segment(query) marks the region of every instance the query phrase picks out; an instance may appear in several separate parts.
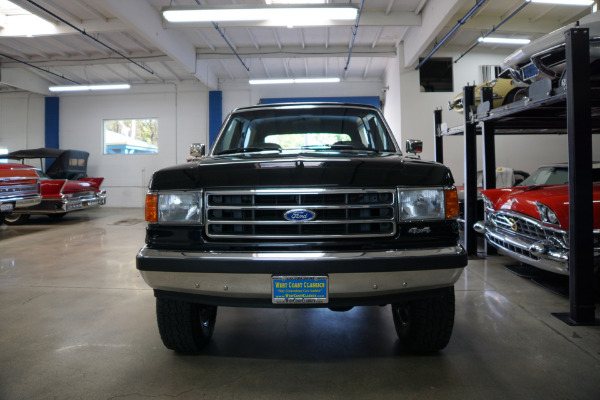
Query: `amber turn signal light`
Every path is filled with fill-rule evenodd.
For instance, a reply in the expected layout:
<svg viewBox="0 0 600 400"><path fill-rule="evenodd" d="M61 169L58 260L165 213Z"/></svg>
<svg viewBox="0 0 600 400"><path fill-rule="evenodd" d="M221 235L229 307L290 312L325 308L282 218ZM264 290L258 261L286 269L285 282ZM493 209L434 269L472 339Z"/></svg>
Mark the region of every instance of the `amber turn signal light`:
<svg viewBox="0 0 600 400"><path fill-rule="evenodd" d="M147 222L158 222L158 194L147 194L145 204L145 218Z"/></svg>
<svg viewBox="0 0 600 400"><path fill-rule="evenodd" d="M447 219L458 218L459 216L459 204L457 190L453 189L444 191L445 197L445 205L446 217Z"/></svg>

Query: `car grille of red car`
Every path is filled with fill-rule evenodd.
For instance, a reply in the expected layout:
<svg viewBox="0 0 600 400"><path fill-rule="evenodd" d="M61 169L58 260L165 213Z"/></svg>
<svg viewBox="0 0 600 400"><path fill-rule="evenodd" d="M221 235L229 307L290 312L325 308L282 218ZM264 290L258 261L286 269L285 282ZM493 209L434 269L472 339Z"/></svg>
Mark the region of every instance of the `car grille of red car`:
<svg viewBox="0 0 600 400"><path fill-rule="evenodd" d="M566 248L568 248L568 232L558 229L544 226L541 222L530 217L525 216L521 216L515 213L497 212L492 213L488 213L488 219L492 222L500 229L510 234L517 234L531 239L542 240L554 240L559 242Z"/></svg>

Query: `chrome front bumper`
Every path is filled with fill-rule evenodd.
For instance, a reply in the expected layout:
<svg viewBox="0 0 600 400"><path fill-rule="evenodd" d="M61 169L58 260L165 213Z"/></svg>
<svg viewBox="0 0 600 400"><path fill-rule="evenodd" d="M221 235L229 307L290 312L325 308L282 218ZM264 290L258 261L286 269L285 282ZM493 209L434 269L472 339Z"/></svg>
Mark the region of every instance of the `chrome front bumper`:
<svg viewBox="0 0 600 400"><path fill-rule="evenodd" d="M180 252L142 248L137 256L137 267L148 285L157 291L184 293L210 298L215 304L219 304L219 299L229 299L228 304L240 298L239 305L244 305L243 299L261 299L267 301L272 297L272 275L327 275L329 279L329 297L333 302L337 299L357 299L357 304L363 299L398 295L405 293L430 290L451 286L458 280L467 262L466 254L460 245L445 248L360 252L263 252L259 253L239 252L222 253L216 252Z"/></svg>
<svg viewBox="0 0 600 400"><path fill-rule="evenodd" d="M474 229L479 233L484 235L487 241L501 253L522 262L544 270L564 275L569 275L568 264L569 250L563 247L556 246L552 242L510 233L506 229L502 229L491 223L484 221L479 221L474 225Z"/></svg>

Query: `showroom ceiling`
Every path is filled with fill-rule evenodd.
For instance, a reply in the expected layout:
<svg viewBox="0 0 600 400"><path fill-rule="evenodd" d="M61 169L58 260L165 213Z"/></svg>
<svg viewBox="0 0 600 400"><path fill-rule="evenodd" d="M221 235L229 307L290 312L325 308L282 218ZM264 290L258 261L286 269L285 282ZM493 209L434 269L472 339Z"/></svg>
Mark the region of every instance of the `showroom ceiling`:
<svg viewBox="0 0 600 400"><path fill-rule="evenodd" d="M264 0L72 0L15 0L11 2L50 22L51 35L45 31L28 37L33 29L26 32L10 24L22 11L15 10L7 0L0 0L0 62L3 91L14 87L47 94L47 85L83 84L179 82L198 79L214 90L226 81L241 82L250 79L322 77L338 77L344 80L381 80L390 61L395 59L397 51L402 51L406 65L412 67L478 2L471 0L365 0L347 69L355 21L338 22L330 26L298 27L259 26L251 22L221 23L218 30L211 24L188 24L180 26L164 21L160 12L164 7L181 6L264 5ZM592 8L539 4L529 4L494 34L498 36L534 39L590 13ZM523 4L526 0L487 0L443 47L455 53L455 59ZM508 54L515 48L502 45L479 44L480 48L493 48ZM335 4L349 4L348 0L328 1ZM238 59L221 34L228 40L240 59ZM361 0L352 0L352 4L359 8Z"/></svg>

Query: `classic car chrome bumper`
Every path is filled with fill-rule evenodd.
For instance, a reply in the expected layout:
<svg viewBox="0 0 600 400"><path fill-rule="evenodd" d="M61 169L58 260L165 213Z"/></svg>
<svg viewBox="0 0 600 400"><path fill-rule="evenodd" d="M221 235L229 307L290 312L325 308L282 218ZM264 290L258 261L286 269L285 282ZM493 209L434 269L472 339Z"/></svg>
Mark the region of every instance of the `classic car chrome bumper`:
<svg viewBox="0 0 600 400"><path fill-rule="evenodd" d="M28 197L19 196L5 197L1 199L2 209L3 212L14 212L18 209L34 206L39 204L42 200L41 194L36 196Z"/></svg>
<svg viewBox="0 0 600 400"><path fill-rule="evenodd" d="M525 263L544 270L565 275L569 275L568 266L568 262L569 250L563 247L559 247L555 245L550 241L527 237L522 235L509 233L506 229L499 228L492 223L484 221L479 221L472 226L478 233L483 234L489 243L501 253Z"/></svg>
<svg viewBox="0 0 600 400"><path fill-rule="evenodd" d="M14 210L13 214L46 214L63 213L72 211L81 210L105 204L106 200L106 191L103 190L95 194L77 198L71 198L64 196L61 198L45 199L41 198L41 203L33 208L33 203L30 208L17 210ZM22 206L26 208L31 206Z"/></svg>
<svg viewBox="0 0 600 400"><path fill-rule="evenodd" d="M30 207L39 204L42 200L41 194L37 196L29 198L25 198L19 199L15 201L15 208L19 208Z"/></svg>
<svg viewBox="0 0 600 400"><path fill-rule="evenodd" d="M156 290L169 292L184 293L210 298L216 304L222 303L220 299L230 304L239 298L239 305L243 305L247 299L270 300L272 293L272 275L327 275L329 280L329 298L333 301L337 299L356 299L357 304L366 298L398 295L404 293L441 288L453 285L459 278L467 262L466 254L460 245L443 248L362 252L264 252L260 253L240 252L190 252L159 250L143 247L137 255L137 267L147 284Z"/></svg>

